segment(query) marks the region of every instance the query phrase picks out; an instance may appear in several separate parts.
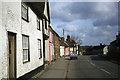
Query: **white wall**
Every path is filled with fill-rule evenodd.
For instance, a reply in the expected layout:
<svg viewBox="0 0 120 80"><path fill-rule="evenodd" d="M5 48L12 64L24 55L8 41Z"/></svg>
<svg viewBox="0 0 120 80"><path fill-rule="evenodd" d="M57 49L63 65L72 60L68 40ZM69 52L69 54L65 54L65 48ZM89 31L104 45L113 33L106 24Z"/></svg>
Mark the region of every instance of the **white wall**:
<svg viewBox="0 0 120 80"><path fill-rule="evenodd" d="M64 54L64 46L60 46L60 56L63 56Z"/></svg>
<svg viewBox="0 0 120 80"><path fill-rule="evenodd" d="M18 69L18 74L17 72L18 76L20 76L31 71L32 70L33 70L38 67L42 65L43 65L43 58L42 56L42 59L39 59L38 48L38 39L41 39L42 53L43 53L43 45L42 47L43 43L43 37L42 39L43 35L42 37L42 20L40 20L41 28L40 30L41 30L41 31L38 30L37 29L37 24L36 20L37 22L37 17L31 9L29 7L29 13L28 11L29 15L29 22L26 22L26 21L22 19L22 34L27 35L29 36L30 48L30 62L23 64L23 62L19 64ZM22 59L23 61L23 56ZM43 56L43 54L41 55Z"/></svg>
<svg viewBox="0 0 120 80"><path fill-rule="evenodd" d="M2 5L2 27L0 27L0 34L1 38L0 40L3 42L0 42L1 43L0 46L1 51L0 49L0 56L1 54L0 58L3 60L1 61L2 63L0 67L2 67L2 71L1 69L0 73L1 74L0 77L1 75L0 79L3 78L8 78L9 76L8 71L8 67L9 63L8 62L9 58L8 53L8 45L7 47L8 43L8 35L7 31L10 31L16 33L20 32L21 28L20 30L20 18L21 20L20 13L20 5L19 1L17 2L3 2Z"/></svg>
<svg viewBox="0 0 120 80"><path fill-rule="evenodd" d="M107 55L108 51L108 46L105 46L103 49L103 54L106 55Z"/></svg>
<svg viewBox="0 0 120 80"><path fill-rule="evenodd" d="M45 40L45 61L49 61L49 39L47 40ZM49 22L47 20L47 29L45 29L45 23L44 26L44 32L48 37L49 35L48 28ZM47 9L47 2L45 2L44 14L48 20Z"/></svg>
<svg viewBox="0 0 120 80"><path fill-rule="evenodd" d="M45 15L47 19L48 20L47 7L47 2L45 2L44 15ZM48 28L49 22L47 21L47 31L45 28L45 23L44 26L44 33L49 36Z"/></svg>
<svg viewBox="0 0 120 80"><path fill-rule="evenodd" d="M37 30L36 16L33 11L29 8L29 22L27 22L21 19L21 2L20 0L17 2L8 2L2 3L2 14L3 12L2 16L5 16L3 17L2 18L2 27L1 24L1 19L0 22L0 56L1 54L0 59L0 65L3 65L1 66L0 67L0 79L3 78L7 78L9 77L8 70L8 58L9 60L8 55L8 47L7 49L8 42L8 38L7 31L9 31L15 33L16 33L16 55L17 61L16 59L17 63L17 78L29 72L42 65L43 65L43 58L41 59L39 59L38 48L38 43L37 39L41 39L41 43L42 43L41 45L43 45L43 44L42 40L43 42L42 35L42 20L41 23L41 31ZM24 63L23 65L23 60L22 43L22 34L28 35L29 36L30 48L30 62ZM43 52L43 46L42 47L42 54ZM1 11L1 7L0 8ZM1 16L1 12L0 13ZM1 5L1 2L0 4Z"/></svg>
<svg viewBox="0 0 120 80"><path fill-rule="evenodd" d="M2 52L3 54L2 45L3 45L2 42L2 1L0 0L0 76L1 74L0 79L1 79L3 75L2 74L2 59L3 56Z"/></svg>
<svg viewBox="0 0 120 80"><path fill-rule="evenodd" d="M49 61L49 40L45 40L45 61Z"/></svg>
<svg viewBox="0 0 120 80"><path fill-rule="evenodd" d="M70 47L70 54L73 53L73 47Z"/></svg>

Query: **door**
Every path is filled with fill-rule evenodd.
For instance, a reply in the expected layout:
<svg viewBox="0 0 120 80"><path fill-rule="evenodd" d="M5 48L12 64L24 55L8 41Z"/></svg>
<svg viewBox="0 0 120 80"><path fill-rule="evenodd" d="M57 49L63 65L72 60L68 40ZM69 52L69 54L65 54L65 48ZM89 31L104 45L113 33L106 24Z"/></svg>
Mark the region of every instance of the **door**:
<svg viewBox="0 0 120 80"><path fill-rule="evenodd" d="M11 33L8 33L8 45L9 49L8 47L9 53L9 78L15 78L16 77L15 73L16 74L15 70L16 72L16 66L15 68L16 63L15 59L16 60L15 50L16 52L16 45L15 47L16 43L16 39L14 38L16 38L15 34Z"/></svg>

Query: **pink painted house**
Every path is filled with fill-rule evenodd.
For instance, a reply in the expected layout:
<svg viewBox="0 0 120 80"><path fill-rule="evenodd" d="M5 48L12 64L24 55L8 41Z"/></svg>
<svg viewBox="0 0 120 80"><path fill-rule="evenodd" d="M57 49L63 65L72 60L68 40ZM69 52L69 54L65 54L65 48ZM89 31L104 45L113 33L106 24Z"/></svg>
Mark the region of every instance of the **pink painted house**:
<svg viewBox="0 0 120 80"><path fill-rule="evenodd" d="M49 27L49 62L51 62L53 58L52 57L53 52L52 43L52 30L50 26Z"/></svg>

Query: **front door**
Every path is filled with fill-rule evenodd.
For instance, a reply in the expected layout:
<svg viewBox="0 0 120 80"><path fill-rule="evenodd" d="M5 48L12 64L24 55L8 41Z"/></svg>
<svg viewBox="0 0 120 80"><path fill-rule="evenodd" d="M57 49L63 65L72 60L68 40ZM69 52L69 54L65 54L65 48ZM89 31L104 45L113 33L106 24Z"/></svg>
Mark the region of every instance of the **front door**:
<svg viewBox="0 0 120 80"><path fill-rule="evenodd" d="M16 77L15 74L16 74L15 71L16 71L15 66L16 61L14 60L16 60L15 55L15 51L16 47L15 49L16 41L15 36L16 38L15 34L11 33L8 33L8 45L9 49L8 47L9 53L9 78L15 78Z"/></svg>

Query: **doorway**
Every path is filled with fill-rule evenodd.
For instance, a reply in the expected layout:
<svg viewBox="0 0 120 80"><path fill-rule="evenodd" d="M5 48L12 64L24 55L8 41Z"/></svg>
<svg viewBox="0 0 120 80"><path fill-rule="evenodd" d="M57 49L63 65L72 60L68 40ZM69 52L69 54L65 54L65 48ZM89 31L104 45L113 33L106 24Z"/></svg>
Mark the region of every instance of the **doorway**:
<svg viewBox="0 0 120 80"><path fill-rule="evenodd" d="M16 34L9 32L8 33L8 47L9 61L9 78L16 78Z"/></svg>

